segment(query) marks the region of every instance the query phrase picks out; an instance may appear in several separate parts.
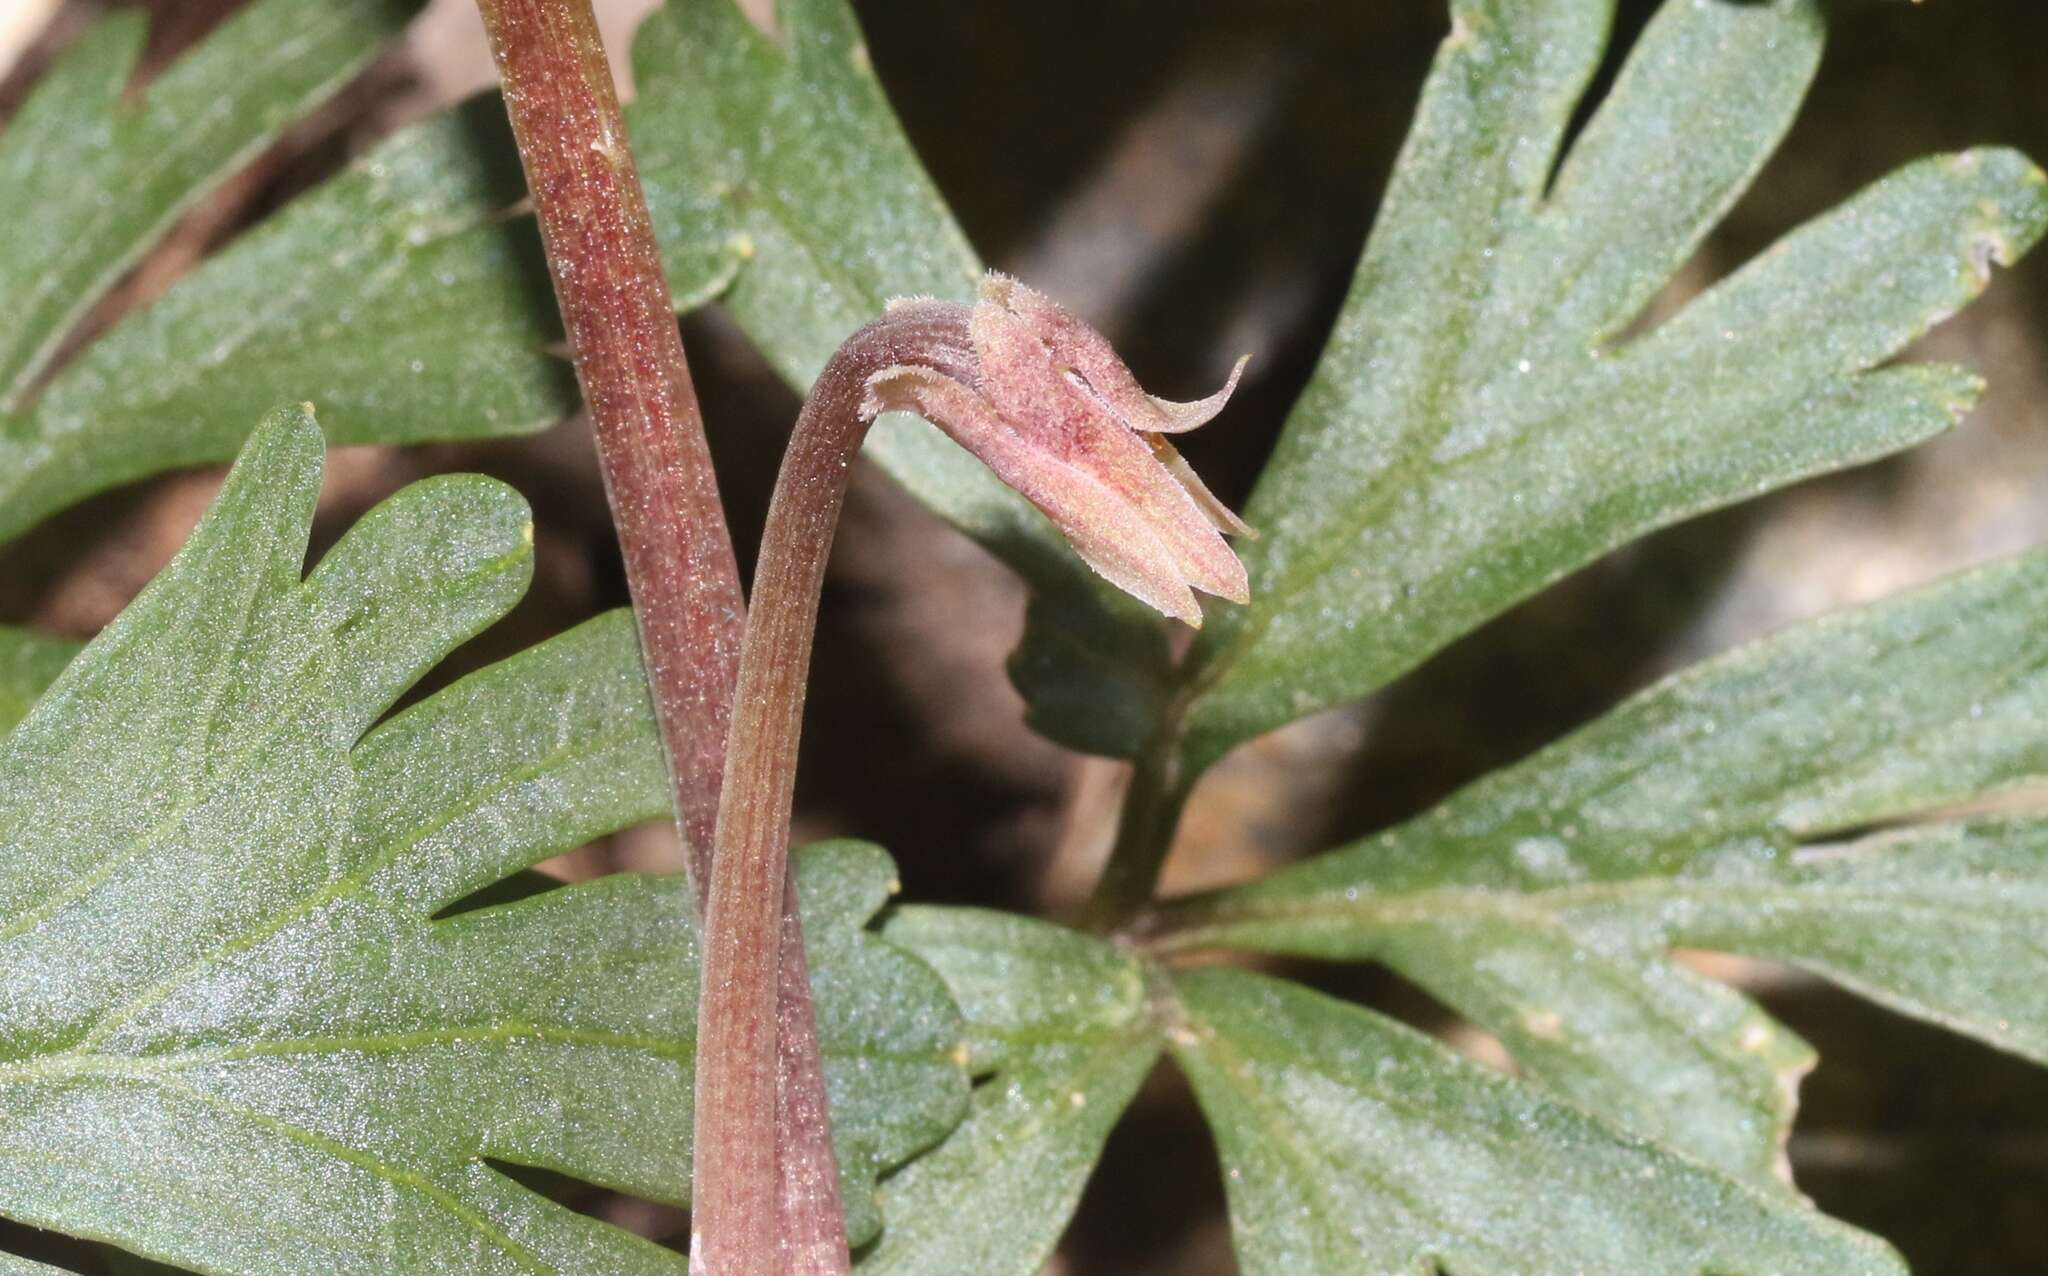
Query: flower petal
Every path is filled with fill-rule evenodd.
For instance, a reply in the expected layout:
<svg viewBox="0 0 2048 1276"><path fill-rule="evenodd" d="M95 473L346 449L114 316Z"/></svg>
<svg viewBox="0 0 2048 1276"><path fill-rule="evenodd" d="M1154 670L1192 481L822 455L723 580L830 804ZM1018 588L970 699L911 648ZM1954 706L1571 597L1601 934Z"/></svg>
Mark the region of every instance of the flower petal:
<svg viewBox="0 0 2048 1276"><path fill-rule="evenodd" d="M1055 368L1070 369L1080 384L1074 387L1092 398L1130 430L1149 433L1177 433L1189 431L1214 419L1234 393L1250 356L1239 359L1221 390L1200 400L1180 404L1146 394L1105 336L1044 295L1007 276L991 273L981 286L984 301L1016 316L1023 328L1044 345Z"/></svg>
<svg viewBox="0 0 2048 1276"><path fill-rule="evenodd" d="M1198 590L1238 602L1248 601L1248 579L1245 569L1194 494L1161 462L1148 438L1125 430L1101 417L1101 427L1083 434L1071 462L1123 497L1133 521L1142 521L1161 541L1172 556L1183 579Z"/></svg>
<svg viewBox="0 0 2048 1276"><path fill-rule="evenodd" d="M1255 539L1259 536L1257 530L1244 522L1210 490L1184 458L1161 434L1149 434L1144 436L1157 460L1189 495L1213 527L1223 534Z"/></svg>
<svg viewBox="0 0 2048 1276"><path fill-rule="evenodd" d="M1028 499L1056 524L1085 562L1114 585L1165 614L1199 628L1202 610L1182 572L1181 556L1162 538L1161 529L1136 514L1128 496L1070 461L1061 450L1043 448L999 414L989 400L963 384L924 368L894 367L875 374L867 383L867 404L875 410L909 410L927 418L984 462L999 478Z"/></svg>

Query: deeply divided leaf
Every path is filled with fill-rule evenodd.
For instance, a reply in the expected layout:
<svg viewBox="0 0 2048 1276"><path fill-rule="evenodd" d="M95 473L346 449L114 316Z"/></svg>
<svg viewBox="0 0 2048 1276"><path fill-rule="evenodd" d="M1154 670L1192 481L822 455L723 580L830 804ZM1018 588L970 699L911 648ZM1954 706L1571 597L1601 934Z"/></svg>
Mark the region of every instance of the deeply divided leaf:
<svg viewBox="0 0 2048 1276"><path fill-rule="evenodd" d="M86 496L172 467L233 457L252 422L287 392L315 399L341 442L402 442L529 431L563 418L576 402L568 365L543 348L558 335L537 239L529 221L503 216L523 191L501 108L488 100L406 131L204 264L42 382L73 325L187 208L345 81L415 7L396 0L262 0L226 23L131 102L122 94L143 34L138 15L117 15L89 31L0 136L0 199L14 228L0 258L0 349L19 347L0 384L0 540Z"/></svg>
<svg viewBox="0 0 2048 1276"><path fill-rule="evenodd" d="M1182 902L1169 909L1176 944L1223 943L1330 957L1385 959L1503 1038L1529 1073L1577 1101L1737 1172L1761 1177L1790 1117L1791 1083L1811 1060L1803 1045L1742 1000L1669 963L1672 945L1722 949L1797 962L1894 1007L2048 1063L2048 957L2033 940L2048 923L2048 831L2035 821L1919 823L1966 799L2048 771L2048 555L2029 554L1875 606L1808 624L1670 679L1575 735L1471 787L1414 822L1247 887Z"/></svg>
<svg viewBox="0 0 2048 1276"><path fill-rule="evenodd" d="M0 406L12 408L49 361L69 329L185 210L348 80L418 7L414 0L264 0L245 9L138 94L128 88L146 31L141 14L122 14L99 24L54 70L0 138L0 199L7 202L8 237L0 261Z"/></svg>
<svg viewBox="0 0 2048 1276"><path fill-rule="evenodd" d="M789 0L776 6L777 37L762 34L727 0L670 0L642 29L633 47L638 96L628 119L670 272L704 273L706 259L723 251L738 267L721 300L790 385L807 388L840 342L894 298L913 294L972 301L982 268L891 114L846 0ZM1159 620L1091 574L1048 521L967 453L920 419L896 413L877 422L863 452L905 489L1020 573L1042 597L1018 665L1020 683L1033 698L1033 723L1062 742L1101 752L1133 754L1146 737L1162 696L1166 648ZM1082 711L1061 696L1062 678L1046 671L1088 672L1118 705L1111 718Z"/></svg>
<svg viewBox="0 0 2048 1276"><path fill-rule="evenodd" d="M893 914L883 933L936 968L967 1017L971 1068L979 1078L967 1119L940 1147L897 1172L881 1189L889 1223L878 1245L859 1261L862 1276L1031 1275L1041 1271L1071 1214L1104 1142L1158 1055L1159 1039L1148 1012L1144 972L1133 960L1097 939L1036 921L980 910L910 907Z"/></svg>
<svg viewBox="0 0 2048 1276"><path fill-rule="evenodd" d="M1669 0L1658 13L1568 155L1557 161L1568 121L1606 46L1612 0L1460 0L1335 333L1246 512L1265 535L1247 547L1253 604L1219 613L1191 657L1186 749L1194 771L1249 736L1371 691L1544 584L1653 528L1802 478L1897 451L1949 425L1974 397L1974 381L1952 368L1879 365L1983 289L1993 264L2014 261L2048 226L2048 193L2039 170L2011 151L1973 151L1912 164L1776 245L1646 335L1628 328L1752 177L1790 122L1820 53L1818 0Z"/></svg>
<svg viewBox="0 0 2048 1276"><path fill-rule="evenodd" d="M1567 1272L1629 1273L1633 1276L1903 1276L1905 1268L1881 1242L1831 1221L1791 1197L1740 1183L1551 1099L1376 1015L1287 983L1234 970L1184 974L1173 981L1185 1020L1168 1037L1217 1136L1238 1258L1247 1274L1407 1276L1437 1270L1453 1276L1529 1276Z"/></svg>
<svg viewBox="0 0 2048 1276"><path fill-rule="evenodd" d="M565 417L577 402L569 364L543 348L559 338L537 236L530 221L502 216L523 190L501 105L491 97L401 133L182 279L162 299L121 323L64 369L0 439L0 540L91 493L171 468L232 457L254 421L286 391L315 401L337 441L398 443L535 430Z"/></svg>
<svg viewBox="0 0 2048 1276"><path fill-rule="evenodd" d="M681 1256L548 1202L486 1162L534 1166L673 1203L686 1202L696 975L694 928L681 880L619 875L439 918L440 911L543 858L669 811L669 790L629 618L615 613L475 675L377 725L419 674L512 605L532 570L527 507L497 482L462 476L417 483L372 511L303 581L300 572L320 477L321 437L306 414L286 412L256 431L211 513L170 567L75 661L0 746L0 1089L0 1213L202 1270L228 1272L681 1272ZM944 1134L965 1104L957 1015L930 970L859 929L885 896L894 869L872 848L835 848L801 860L798 875L815 950L821 1033L857 1235L875 1230L867 1180Z"/></svg>

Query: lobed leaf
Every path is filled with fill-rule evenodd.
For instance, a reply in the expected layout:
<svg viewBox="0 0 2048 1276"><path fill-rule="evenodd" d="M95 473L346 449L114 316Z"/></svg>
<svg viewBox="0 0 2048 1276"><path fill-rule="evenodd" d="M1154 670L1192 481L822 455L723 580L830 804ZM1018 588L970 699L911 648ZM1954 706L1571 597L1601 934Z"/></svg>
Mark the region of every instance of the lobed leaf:
<svg viewBox="0 0 2048 1276"><path fill-rule="evenodd" d="M966 1017L971 1069L979 1078L966 1120L938 1147L899 1171L880 1188L889 1226L857 1265L862 1275L974 1273L978 1276L1031 1276L1042 1269L1063 1231L1108 1135L1157 1058L1160 1038L1149 1016L1145 975L1139 964L1102 941L1044 923L981 910L907 906L891 915L882 933L938 970Z"/></svg>
<svg viewBox="0 0 2048 1276"><path fill-rule="evenodd" d="M740 265L720 299L790 385L807 388L842 340L896 297L918 294L972 302L983 269L893 118L846 0L790 0L777 6L777 38L758 32L729 0L671 0L644 24L633 46L638 99L627 113L658 234L671 272L700 272L706 256L722 251ZM1163 698L1167 655L1161 621L1089 572L1047 520L935 427L905 414L888 414L874 425L863 453L914 496L1022 575L1043 599L1019 662L1019 684L1034 700L1032 723L1057 740L1088 750L1133 755L1149 733ZM1066 672L1087 673L1121 703L1113 723L1061 701L1057 691Z"/></svg>
<svg viewBox="0 0 2048 1276"><path fill-rule="evenodd" d="M1219 969L1182 974L1173 981L1186 1022L1168 1036L1217 1137L1239 1261L1247 1273L1380 1273L1397 1276L1440 1269L1461 1276L1544 1276L1555 1272L1628 1273L1632 1276L1839 1276L1906 1271L1884 1243L1832 1221L1787 1195L1748 1186L1550 1099L1376 1015L1291 984L1239 971Z"/></svg>
<svg viewBox="0 0 2048 1276"><path fill-rule="evenodd" d="M532 222L504 216L524 190L502 109L492 96L402 132L193 271L154 304L126 319L69 365L0 437L0 540L95 492L167 469L231 457L285 385L317 401L338 443L403 442L534 431L573 412L577 397L569 365L543 348L561 339Z"/></svg>
<svg viewBox="0 0 2048 1276"><path fill-rule="evenodd" d="M1738 998L1672 966L1663 955L1673 945L1716 948L1797 962L1894 1007L2048 1063L2048 959L2031 938L2047 920L2048 840L2031 821L1884 826L1924 818L2048 770L2048 642L2037 621L2048 600L2048 554L2011 559L1872 607L1820 619L1676 676L1536 756L1476 783L1420 819L1258 883L1172 906L1173 944L1224 943L1267 950L1388 961L1503 1038L1529 1073L1576 1101L1733 1171L1761 1178L1791 1117L1791 1083L1811 1061L1806 1047Z"/></svg>
<svg viewBox="0 0 2048 1276"><path fill-rule="evenodd" d="M37 240L0 262L0 299L27 321L15 298L47 293L77 310L49 322L49 348L0 404L0 541L94 492L179 466L229 458L283 383L313 397L338 441L401 443L532 431L569 415L577 400L569 366L547 351L559 330L531 221L506 215L521 193L516 160L494 99L406 131L205 264L82 355L45 387L34 384L74 320L196 198L248 154L190 164L160 220L129 222L120 255L90 296L81 277L42 269ZM782 46L758 34L726 0L686 0L650 20L637 47L641 98L629 113L678 308L721 295L791 383L806 386L845 334L906 292L971 298L981 268L896 126L871 72L851 13L837 0L785 5ZM192 122L201 113L267 112L265 140L290 121L284 74L248 52L253 42L296 50L322 31L361 46L353 68L392 28L401 0L356 0L326 9L302 40L272 39L307 0L267 0L199 46L152 90L145 129L117 101L142 36L139 23L122 17L96 26L0 138L0 170L26 203L17 220L45 238L67 234L64 197L94 201L152 190L164 137L211 136ZM1094 577L1038 512L925 422L891 416L872 433L870 454L912 492L1031 581L1038 596L1013 670L1039 729L1078 748L1132 755L1151 733L1167 693L1165 634L1157 618ZM1081 675L1104 696L1077 701L1062 689Z"/></svg>
<svg viewBox="0 0 2048 1276"><path fill-rule="evenodd" d="M377 507L302 581L299 574L320 477L321 439L308 414L291 411L259 427L208 517L169 568L67 669L0 749L0 965L0 1213L204 1271L679 1272L682 1256L549 1203L486 1162L535 1166L665 1201L686 1203L696 939L681 881L621 875L438 917L438 913L542 858L669 811L669 789L629 617L617 612L484 671L376 725L421 672L512 605L532 570L529 513L509 488L472 475L426 480ZM830 848L801 858L797 876L815 949L821 1032L856 1235L874 1231L868 1179L943 1135L965 1104L957 1016L931 972L860 928L885 896L894 868L873 848Z"/></svg>
<svg viewBox="0 0 2048 1276"><path fill-rule="evenodd" d="M414 12L416 0L263 0L236 15L140 93L130 94L129 83L146 34L142 15L118 15L97 25L58 65L0 136L0 179L10 236L0 259L0 348L0 407L13 408L48 364L71 327L185 210L343 85Z"/></svg>
<svg viewBox="0 0 2048 1276"><path fill-rule="evenodd" d="M1931 825L1793 852L1769 873L1720 873L1588 910L1582 925L1611 927L1637 941L1738 951L1795 962L1892 1008L1973 1036L2043 1064L2048 1062L2048 1002L2041 979L2048 966L2037 938L2048 921L2048 824L2023 820Z"/></svg>
<svg viewBox="0 0 2048 1276"><path fill-rule="evenodd" d="M1335 333L1246 512L1265 535L1246 547L1253 604L1220 611L1189 658L1193 698L1184 729L1191 773L1250 736L1371 691L1544 584L1651 529L1812 475L1892 453L1946 427L1974 398L1974 380L1953 369L1918 365L1872 370L1983 289L1993 263L2010 263L2048 228L2048 190L2039 171L2012 151L1980 150L1912 164L1777 245L1650 333L1630 338L1626 329L1753 176L1790 122L1820 53L1821 19L1817 0L1673 0L1660 10L1552 180L1567 124L1607 42L1613 0L1460 0Z"/></svg>

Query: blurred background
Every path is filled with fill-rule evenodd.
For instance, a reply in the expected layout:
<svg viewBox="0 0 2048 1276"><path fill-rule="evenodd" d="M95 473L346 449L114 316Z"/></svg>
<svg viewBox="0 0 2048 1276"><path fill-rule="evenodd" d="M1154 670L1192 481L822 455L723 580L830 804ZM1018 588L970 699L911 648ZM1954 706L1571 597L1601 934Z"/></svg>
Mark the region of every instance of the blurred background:
<svg viewBox="0 0 2048 1276"><path fill-rule="evenodd" d="M1348 4L1296 0L857 0L874 65L924 160L984 258L1055 296L1111 334L1149 390L1175 398L1207 393L1242 352L1254 355L1243 392L1186 450L1219 495L1241 503L1337 309L1446 15L1441 0ZM1780 625L2048 540L2048 251L2040 251L1911 353L1971 365L1990 379L1980 407L1958 430L1902 458L1785 492L1654 536L1580 573L1455 646L1369 703L1302 723L1241 749L1202 784L1168 868L1172 891L1241 879L1393 822L1588 719L1660 674ZM1122 778L1115 764L1070 755L1027 731L1001 667L1022 626L1023 592L1012 576L870 472L856 479L825 600L798 803L798 837L861 835L896 854L909 898L1058 912L1085 894L1107 842ZM2048 1272L2048 1072L1876 1009L1784 969L1701 956L1700 964L1745 986L1821 1050L1791 1149L1800 1184L1822 1206L1900 1244L1923 1276ZM1905 161L1933 151L1997 141L2048 160L2048 9L2039 0L1834 1L1830 49L1804 117L1748 196L1657 304L1672 309L1794 227ZM514 617L461 652L446 680L627 600L589 438L578 420L531 439L478 446L344 450L332 461L315 552L394 488L430 472L482 469L524 490L538 512L538 578ZM399 123L488 86L494 77L471 0L434 0L405 41L353 90L190 216L100 318L149 298L187 266ZM1178 1079L1162 1068L1116 1135L1053 1272L1231 1273L1213 1150ZM205 470L117 492L68 513L0 554L0 620L83 637L96 631L170 558L208 502L221 474ZM688 318L684 329L743 559L749 555L796 400L714 308ZM0 120L53 52L110 4L89 0L0 0ZM1498 1050L1379 970L1290 968L1291 973L1445 1033L1485 1058ZM648 828L550 864L568 877L678 864L668 832ZM159 67L234 7L236 0L148 0L157 20L147 62ZM662 1237L681 1237L680 1215L644 1202L553 1184L579 1207ZM617 62L653 0L599 0ZM1656 5L1624 0L1615 59ZM90 1251L58 1245L51 1253L95 1271Z"/></svg>

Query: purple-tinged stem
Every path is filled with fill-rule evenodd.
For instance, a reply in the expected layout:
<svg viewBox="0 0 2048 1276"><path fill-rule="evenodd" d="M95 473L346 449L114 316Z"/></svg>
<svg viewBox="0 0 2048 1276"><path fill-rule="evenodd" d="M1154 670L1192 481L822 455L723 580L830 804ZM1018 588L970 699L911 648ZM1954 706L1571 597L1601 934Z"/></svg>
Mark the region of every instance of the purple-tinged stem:
<svg viewBox="0 0 2048 1276"><path fill-rule="evenodd" d="M505 88L505 99L533 197L554 285L594 430L676 793L676 809L701 912L705 903L745 606L701 420L655 239L590 0L478 0ZM779 1020L783 1027L780 1129L767 1138L781 1148L778 1232L789 1272L845 1272L845 1241L821 1068L794 892L783 891L780 920L792 942L761 948L778 954Z"/></svg>
<svg viewBox="0 0 2048 1276"><path fill-rule="evenodd" d="M774 967L764 959L780 935L777 902L786 890L789 826L806 683L823 580L854 457L868 429L867 382L877 372L896 366L926 367L964 381L974 376L966 305L934 301L899 303L851 336L826 366L801 410L777 481L756 570L753 609L743 648L706 914L703 988L700 1002L691 1270L704 1276L776 1276L775 1268L757 1259L772 1250L775 1216L776 988Z"/></svg>
<svg viewBox="0 0 2048 1276"><path fill-rule="evenodd" d="M505 100L534 199L552 278L595 432L655 697L675 773L679 813L699 873L706 867L719 787L744 603L703 427L652 228L589 0L479 0L503 80Z"/></svg>

